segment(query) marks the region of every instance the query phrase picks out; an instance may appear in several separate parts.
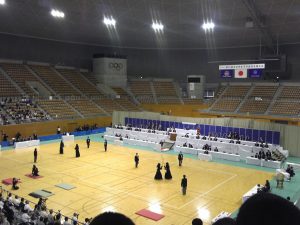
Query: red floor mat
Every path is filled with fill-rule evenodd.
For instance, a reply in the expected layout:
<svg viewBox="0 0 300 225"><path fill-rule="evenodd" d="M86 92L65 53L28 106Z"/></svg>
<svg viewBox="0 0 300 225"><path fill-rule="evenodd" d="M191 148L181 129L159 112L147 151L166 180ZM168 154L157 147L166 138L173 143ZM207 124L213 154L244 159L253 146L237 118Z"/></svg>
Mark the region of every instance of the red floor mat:
<svg viewBox="0 0 300 225"><path fill-rule="evenodd" d="M163 218L164 216L164 215L156 213L146 209L143 209L135 213L138 215L148 218L152 220L157 221Z"/></svg>
<svg viewBox="0 0 300 225"><path fill-rule="evenodd" d="M43 176L34 176L31 174L28 174L24 175L30 178L35 179L43 178Z"/></svg>

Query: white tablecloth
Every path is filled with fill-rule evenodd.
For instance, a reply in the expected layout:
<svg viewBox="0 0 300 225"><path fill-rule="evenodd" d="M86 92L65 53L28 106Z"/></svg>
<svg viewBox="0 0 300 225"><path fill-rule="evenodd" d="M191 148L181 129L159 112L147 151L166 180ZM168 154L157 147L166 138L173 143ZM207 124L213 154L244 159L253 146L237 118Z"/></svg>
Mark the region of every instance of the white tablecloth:
<svg viewBox="0 0 300 225"><path fill-rule="evenodd" d="M123 145L123 141L116 139L114 140L114 144L119 145Z"/></svg>
<svg viewBox="0 0 300 225"><path fill-rule="evenodd" d="M216 216L216 217L212 219L211 223L213 224L214 223L220 219L228 217L230 217L231 213L226 212L222 211L221 213Z"/></svg>
<svg viewBox="0 0 300 225"><path fill-rule="evenodd" d="M63 135L62 138L63 142L70 141L74 141L74 135Z"/></svg>
<svg viewBox="0 0 300 225"><path fill-rule="evenodd" d="M246 164L254 165L261 166L261 160L257 158L249 157L247 157L246 160Z"/></svg>
<svg viewBox="0 0 300 225"><path fill-rule="evenodd" d="M31 141L15 142L14 145L15 149L25 148L29 147L38 146L40 145L40 140L31 140Z"/></svg>
<svg viewBox="0 0 300 225"><path fill-rule="evenodd" d="M212 155L208 154L198 153L198 159L208 161L212 161Z"/></svg>
<svg viewBox="0 0 300 225"><path fill-rule="evenodd" d="M283 169L276 169L276 176L279 174L283 174L285 179L288 180L290 178L290 174L288 173Z"/></svg>
<svg viewBox="0 0 300 225"><path fill-rule="evenodd" d="M221 152L217 152L211 151L210 154L211 154L213 159L222 159L232 161L240 161L240 156L238 155L225 153Z"/></svg>
<svg viewBox="0 0 300 225"><path fill-rule="evenodd" d="M259 187L257 185L255 186L246 193L244 194L242 198L242 202L244 203L247 199L256 194ZM260 189L261 188L264 186L260 185Z"/></svg>
<svg viewBox="0 0 300 225"><path fill-rule="evenodd" d="M278 169L281 168L281 162L279 161L275 161L267 160L267 161L263 159L262 162L262 166L265 167Z"/></svg>

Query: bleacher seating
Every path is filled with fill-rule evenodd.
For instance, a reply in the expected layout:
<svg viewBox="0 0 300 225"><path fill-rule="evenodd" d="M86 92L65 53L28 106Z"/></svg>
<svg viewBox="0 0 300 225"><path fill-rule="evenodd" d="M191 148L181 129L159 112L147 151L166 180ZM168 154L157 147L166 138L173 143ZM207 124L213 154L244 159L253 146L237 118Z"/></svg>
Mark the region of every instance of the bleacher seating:
<svg viewBox="0 0 300 225"><path fill-rule="evenodd" d="M279 97L281 99L299 99L300 97L300 87L298 86L284 86Z"/></svg>
<svg viewBox="0 0 300 225"><path fill-rule="evenodd" d="M31 81L39 82L39 80L22 64L6 63L2 63L1 66L12 79L13 80L17 83L26 94L30 96L34 96L36 94L35 93L29 86L26 82ZM51 93L49 90L48 91Z"/></svg>
<svg viewBox="0 0 300 225"><path fill-rule="evenodd" d="M95 84L96 87L97 83L99 83L99 82L94 75L89 72L80 72L81 74L94 84Z"/></svg>
<svg viewBox="0 0 300 225"><path fill-rule="evenodd" d="M111 114L114 110L121 111L125 110L124 109L114 101L110 98L104 97L100 97L102 98L94 99L93 98L93 102L95 102L97 104L107 112Z"/></svg>
<svg viewBox="0 0 300 225"><path fill-rule="evenodd" d="M265 113L269 106L271 101L269 100L256 100L253 98L249 98L251 99L248 99L244 102L239 111L240 112L246 113L247 112L252 113L256 113L260 114Z"/></svg>
<svg viewBox="0 0 300 225"><path fill-rule="evenodd" d="M120 105L124 108L129 111L140 111L136 104L134 104L131 98L128 94L123 88L119 87L112 87L112 88L120 98L115 98L114 100Z"/></svg>
<svg viewBox="0 0 300 225"><path fill-rule="evenodd" d="M95 96L104 95L95 87L97 86L93 85L84 78L81 74L81 73L75 70L71 69L55 69L62 75L77 88L83 93L88 96Z"/></svg>
<svg viewBox="0 0 300 225"><path fill-rule="evenodd" d="M211 110L213 111L217 111L234 112L236 110L241 101L241 99L226 98L222 98L217 102L215 104L212 108Z"/></svg>
<svg viewBox="0 0 300 225"><path fill-rule="evenodd" d="M78 99L74 100L68 100L67 102L84 116L86 117L97 116L102 116L106 115L104 111L97 107L96 104L87 99Z"/></svg>
<svg viewBox="0 0 300 225"><path fill-rule="evenodd" d="M38 105L42 108L54 119L60 119L77 118L79 117L78 113L75 111L68 105L62 100L56 99L52 99L54 100L42 100L38 101Z"/></svg>
<svg viewBox="0 0 300 225"><path fill-rule="evenodd" d="M300 102L290 101L277 100L274 104L270 111L271 114L286 115L299 115L300 113Z"/></svg>
<svg viewBox="0 0 300 225"><path fill-rule="evenodd" d="M229 86L226 90L224 94L223 93L223 97L238 97L242 98L246 95L250 88L250 86Z"/></svg>
<svg viewBox="0 0 300 225"><path fill-rule="evenodd" d="M0 70L0 97L10 97L21 96L21 94L17 89L4 75Z"/></svg>
<svg viewBox="0 0 300 225"><path fill-rule="evenodd" d="M138 101L142 103L154 103L154 100L151 88L151 84L150 81L140 80L141 81L134 80L129 82L130 88L132 92L135 96Z"/></svg>
<svg viewBox="0 0 300 225"><path fill-rule="evenodd" d="M76 90L68 83L57 74L54 70L54 69L48 66L32 65L31 67L40 77L40 78L44 80L44 82L48 84L58 95L63 96L80 96L81 94Z"/></svg>
<svg viewBox="0 0 300 225"><path fill-rule="evenodd" d="M251 93L250 94L251 97L258 97L267 98L271 99L275 94L278 88L278 86L255 86Z"/></svg>
<svg viewBox="0 0 300 225"><path fill-rule="evenodd" d="M182 99L184 103L184 104L188 104L193 105L201 104L204 102L200 99L196 99L186 98L182 98Z"/></svg>
<svg viewBox="0 0 300 225"><path fill-rule="evenodd" d="M165 96L161 97L157 97L157 100L159 104L181 104L181 103L178 97L168 96Z"/></svg>
<svg viewBox="0 0 300 225"><path fill-rule="evenodd" d="M169 81L153 81L153 85L157 98L158 103L173 104L181 104L181 103L177 95L173 82Z"/></svg>

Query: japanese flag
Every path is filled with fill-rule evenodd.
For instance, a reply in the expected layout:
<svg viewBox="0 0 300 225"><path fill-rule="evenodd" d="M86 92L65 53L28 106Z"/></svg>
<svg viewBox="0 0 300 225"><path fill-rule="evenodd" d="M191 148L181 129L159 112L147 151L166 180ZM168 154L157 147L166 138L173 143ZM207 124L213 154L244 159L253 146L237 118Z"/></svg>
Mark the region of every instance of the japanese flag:
<svg viewBox="0 0 300 225"><path fill-rule="evenodd" d="M247 78L247 69L235 69L235 78Z"/></svg>

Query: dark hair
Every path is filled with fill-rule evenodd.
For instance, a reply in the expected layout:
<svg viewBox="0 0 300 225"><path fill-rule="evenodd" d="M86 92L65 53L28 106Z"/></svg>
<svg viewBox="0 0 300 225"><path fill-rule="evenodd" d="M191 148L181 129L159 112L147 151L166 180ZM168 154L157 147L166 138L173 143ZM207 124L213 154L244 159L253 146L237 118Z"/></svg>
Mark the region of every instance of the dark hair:
<svg viewBox="0 0 300 225"><path fill-rule="evenodd" d="M100 214L93 219L90 224L91 225L118 225L116 224L125 225L135 225L131 219L124 215L119 213L113 212L106 212L101 214Z"/></svg>
<svg viewBox="0 0 300 225"><path fill-rule="evenodd" d="M233 219L229 217L224 217L226 218L222 218L218 220L214 223L211 225L235 225L236 223L237 222Z"/></svg>
<svg viewBox="0 0 300 225"><path fill-rule="evenodd" d="M278 225L286 225L299 224L300 218L300 210L290 202L283 198L269 193L260 193L255 195L250 198L240 207L238 215L236 221L238 225L263 225L267 224Z"/></svg>
<svg viewBox="0 0 300 225"><path fill-rule="evenodd" d="M202 225L203 223L201 219L199 218L194 218L192 221L192 225Z"/></svg>

